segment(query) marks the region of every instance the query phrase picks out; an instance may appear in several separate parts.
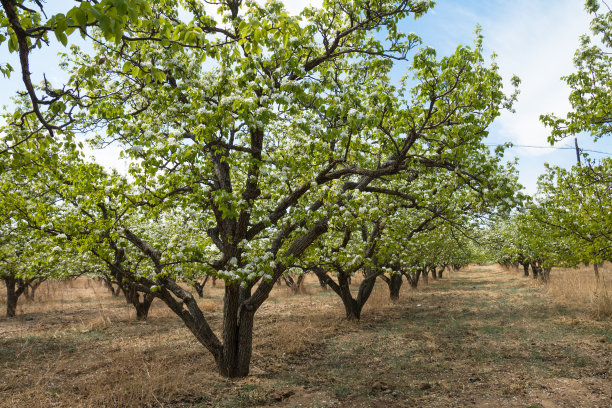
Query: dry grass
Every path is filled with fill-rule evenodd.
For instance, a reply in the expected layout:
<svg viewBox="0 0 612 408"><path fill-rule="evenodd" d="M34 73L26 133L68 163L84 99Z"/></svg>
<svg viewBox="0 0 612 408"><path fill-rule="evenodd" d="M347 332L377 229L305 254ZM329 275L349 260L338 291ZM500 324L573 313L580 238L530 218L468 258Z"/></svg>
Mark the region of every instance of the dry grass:
<svg viewBox="0 0 612 408"><path fill-rule="evenodd" d="M321 290L315 277L306 278L304 294L295 295L289 288L277 287L256 315L251 376L241 380L230 381L217 376L212 358L171 311L156 299L146 323L139 322L122 297L114 298L100 283L83 281L46 284L32 303L20 303L17 319L0 318L0 407L247 407L251 406L358 407L448 407L607 406L612 399L612 382L610 377L612 330L608 321L573 320L582 307L561 309L551 304L548 289L533 285L531 280L490 267L470 267L415 291L404 284L399 302L389 302L387 286L379 281L358 323L345 321L341 302L331 290ZM216 331L220 330L223 286L204 288L205 298L198 301ZM356 292L359 277L352 284Z"/></svg>
<svg viewBox="0 0 612 408"><path fill-rule="evenodd" d="M599 268L600 279L596 278L592 266L586 267L584 266L572 269L568 268L554 268L551 273L551 279L547 286L547 292L557 304L567 307L578 307L588 312L593 317L597 319L603 319L612 317L612 263L607 263Z"/></svg>

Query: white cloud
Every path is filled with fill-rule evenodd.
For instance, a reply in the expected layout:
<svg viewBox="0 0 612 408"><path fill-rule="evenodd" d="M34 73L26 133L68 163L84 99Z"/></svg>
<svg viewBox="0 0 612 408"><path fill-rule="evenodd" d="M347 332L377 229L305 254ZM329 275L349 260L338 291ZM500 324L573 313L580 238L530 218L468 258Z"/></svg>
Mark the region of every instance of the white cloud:
<svg viewBox="0 0 612 408"><path fill-rule="evenodd" d="M117 170L120 174L127 175L129 167L130 160L124 158L120 158L120 153L123 149L116 144L112 144L102 149L94 149L87 147L84 150L85 155L92 158L95 162L109 170L113 169Z"/></svg>
<svg viewBox="0 0 612 408"><path fill-rule="evenodd" d="M286 10L292 14L299 14L304 8L308 6L319 7L322 5L322 0L288 0L284 2Z"/></svg>
<svg viewBox="0 0 612 408"><path fill-rule="evenodd" d="M496 128L503 140L511 141L517 144L542 146L547 145L548 129L543 126L539 120L540 114L551 113L564 116L570 108L568 100L569 90L560 77L573 72L573 55L579 43L579 36L588 32L589 16L583 9L582 2L574 0L555 1L553 5L547 2L535 2L528 0L521 0L517 2L505 2L499 13L495 13L490 20L483 24L487 43L497 54L502 76L509 79L513 73L521 78L521 93L517 102L515 114L503 113ZM520 153L534 155L546 154L549 149L530 149Z"/></svg>

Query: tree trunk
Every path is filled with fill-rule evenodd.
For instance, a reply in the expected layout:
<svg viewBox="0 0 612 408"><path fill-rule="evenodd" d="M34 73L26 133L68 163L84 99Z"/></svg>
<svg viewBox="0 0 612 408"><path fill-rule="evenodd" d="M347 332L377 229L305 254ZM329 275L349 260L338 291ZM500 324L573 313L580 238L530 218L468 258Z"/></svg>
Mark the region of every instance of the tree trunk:
<svg viewBox="0 0 612 408"><path fill-rule="evenodd" d="M323 268L317 267L316 267L312 269L313 273L317 276L320 285L322 289L327 290L328 286L326 281L322 278L322 274L326 276L326 272Z"/></svg>
<svg viewBox="0 0 612 408"><path fill-rule="evenodd" d="M427 268L423 268L422 271L422 275L423 281L427 286L429 282L429 270Z"/></svg>
<svg viewBox="0 0 612 408"><path fill-rule="evenodd" d="M133 305L136 311L136 317L138 321L146 321L148 317L148 313L151 305L154 298L151 294L146 293L142 293L142 302L141 299L141 293L136 289L136 285L134 283L130 283L127 287L123 288L126 299L129 304Z"/></svg>
<svg viewBox="0 0 612 408"><path fill-rule="evenodd" d="M402 273L391 274L389 278L384 275L380 275L383 281L388 285L390 297L391 301L398 301L399 297L400 290L403 283Z"/></svg>
<svg viewBox="0 0 612 408"><path fill-rule="evenodd" d="M15 317L18 298L16 294L16 280L12 277L4 278L7 290L7 308L6 317Z"/></svg>
<svg viewBox="0 0 612 408"><path fill-rule="evenodd" d="M28 301L32 301L34 300L36 291L40 283L34 285L30 285L27 291L24 291L24 295Z"/></svg>
<svg viewBox="0 0 612 408"><path fill-rule="evenodd" d="M241 300L249 296L245 289L241 289L238 284L226 285L224 303L223 334L223 348L220 358L217 362L219 373L223 376L230 378L236 378L248 376L252 351L252 344L253 322L255 310L247 310L247 308L241 306Z"/></svg>
<svg viewBox="0 0 612 408"><path fill-rule="evenodd" d="M435 280L437 280L438 279L436 269L434 266L433 268L429 268L429 269L431 273L432 278Z"/></svg>
<svg viewBox="0 0 612 408"><path fill-rule="evenodd" d="M136 310L137 318L138 321L146 321L148 317L148 313L150 309L150 306L152 302L152 297L151 299L147 299L147 294L143 297L145 298L143 302L137 302L134 306Z"/></svg>
<svg viewBox="0 0 612 408"><path fill-rule="evenodd" d="M192 286L195 290L198 295L199 299L204 297L203 292L203 290L210 276L206 276L203 282L200 283L198 280L196 280L192 282Z"/></svg>
<svg viewBox="0 0 612 408"><path fill-rule="evenodd" d="M352 297L348 299L343 299L343 304L345 308L346 319L350 321L355 321L360 320L360 316L362 308L359 305Z"/></svg>
<svg viewBox="0 0 612 408"><path fill-rule="evenodd" d="M529 277L530 276L529 271L529 263L524 263L522 264L524 271L524 275L525 277Z"/></svg>
<svg viewBox="0 0 612 408"><path fill-rule="evenodd" d="M3 278L6 285L7 291L7 308L6 317L16 317L16 312L18 300L19 296L24 292L27 285L22 279L18 279L10 276Z"/></svg>
<svg viewBox="0 0 612 408"><path fill-rule="evenodd" d="M600 279L599 268L597 263L593 263L593 268L596 279L598 280Z"/></svg>
<svg viewBox="0 0 612 408"><path fill-rule="evenodd" d="M377 271L369 269L366 272L366 277L360 284L357 298L353 298L350 289L349 279L349 274L343 271L338 271L338 284L322 269L314 269L313 271L318 275L320 279L324 280L341 299L344 305L347 320L359 320L361 312L371 293L374 287L376 278L381 274Z"/></svg>
<svg viewBox="0 0 612 408"><path fill-rule="evenodd" d="M24 289L23 295L24 295L27 301L33 301L35 296L35 293L37 289L46 279L47 278L37 278L29 281L26 285Z"/></svg>
<svg viewBox="0 0 612 408"><path fill-rule="evenodd" d="M112 279L108 276L105 276L101 279L103 279L104 285L108 288L114 298L119 296L121 292L121 288L119 284L117 284L117 288L114 287Z"/></svg>
<svg viewBox="0 0 612 408"><path fill-rule="evenodd" d="M358 303L352 296L350 289L350 280L348 275L342 272L338 274L338 285L340 288L340 296L342 301L345 308L346 316L347 320L359 320L362 307Z"/></svg>
<svg viewBox="0 0 612 408"><path fill-rule="evenodd" d="M199 284L197 281L193 286L199 298L203 298L204 297L203 292L204 285Z"/></svg>
<svg viewBox="0 0 612 408"><path fill-rule="evenodd" d="M408 274L405 275L408 282L412 289L417 289L419 280L420 277L422 272L421 270L417 270L416 272Z"/></svg>
<svg viewBox="0 0 612 408"><path fill-rule="evenodd" d="M303 284L305 277L304 273L303 275L299 275L296 282L295 293L301 292L303 288Z"/></svg>
<svg viewBox="0 0 612 408"><path fill-rule="evenodd" d="M443 276L443 273L445 269L445 266L443 266L438 272L438 277L440 280ZM435 273L435 268L434 271Z"/></svg>
<svg viewBox="0 0 612 408"><path fill-rule="evenodd" d="M539 277L540 268L537 262L531 262L531 266L533 275L533 278L536 279Z"/></svg>
<svg viewBox="0 0 612 408"><path fill-rule="evenodd" d="M395 301L399 300L399 296L401 287L403 283L403 279L401 274L400 273L396 273L396 274L391 275L389 285L390 295L390 300Z"/></svg>
<svg viewBox="0 0 612 408"><path fill-rule="evenodd" d="M290 275L285 275L282 277L286 284L292 291L295 294L299 293L302 289L302 284L304 280L304 275L302 274L298 275L297 279L292 279L294 278Z"/></svg>
<svg viewBox="0 0 612 408"><path fill-rule="evenodd" d="M542 281L546 283L549 281L551 268L549 267L547 268L541 268L540 274L541 278Z"/></svg>
<svg viewBox="0 0 612 408"><path fill-rule="evenodd" d="M292 288L295 286L295 282L292 276L290 275L285 275L281 278L284 280L287 287Z"/></svg>
<svg viewBox="0 0 612 408"><path fill-rule="evenodd" d="M193 333L196 338L213 356L220 373L223 373L221 367L223 363L224 347L210 327L191 292L187 291L182 288L172 279L166 279L152 295L159 298L178 316L182 319L188 329ZM156 282L150 281L145 284L150 288Z"/></svg>

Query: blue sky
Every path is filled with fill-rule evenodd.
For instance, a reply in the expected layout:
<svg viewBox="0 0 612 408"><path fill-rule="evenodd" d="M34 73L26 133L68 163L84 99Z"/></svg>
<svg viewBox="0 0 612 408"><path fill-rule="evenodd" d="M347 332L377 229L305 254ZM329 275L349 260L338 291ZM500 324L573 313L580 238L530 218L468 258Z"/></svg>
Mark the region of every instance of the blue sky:
<svg viewBox="0 0 612 408"><path fill-rule="evenodd" d="M548 130L542 126L538 119L540 114L552 112L562 116L570 108L567 99L569 91L560 77L573 71L572 60L580 35L588 33L589 17L584 10L583 0L456 0L438 0L433 10L419 20L408 19L400 25L404 31L416 33L422 37L425 44L436 48L439 55L450 55L459 44L473 44L475 27L479 24L482 28L485 48L489 55L495 52L502 76L507 80L515 73L522 79L521 94L514 114L504 113L491 128L489 143L495 144L509 141L517 145L547 146ZM567 167L573 165L576 160L575 151L544 148L524 148L514 147L505 154L508 159L519 157L520 181L529 193L535 193L537 178L544 170L544 162ZM36 78L41 79L43 71L49 79L58 83L65 77L57 66L57 52L62 49L61 45L56 44L36 51L32 60L32 70ZM19 73L15 72L10 79L0 78L0 105L8 104L10 96L22 86ZM612 142L609 138L593 143L589 135L579 137L580 148L612 153ZM106 165L124 169L126 164L117 162L116 150L103 155L97 155L97 160ZM306 4L319 5L322 0L286 0L287 8L292 12L299 12ZM16 54L9 55L4 43L0 50L0 61L9 61L17 69ZM72 2L54 0L46 4L59 8ZM557 147L573 147L573 138L557 144ZM601 158L605 155L592 153L590 157ZM72 35L71 41L78 41L79 35ZM398 77L404 73L398 68Z"/></svg>
<svg viewBox="0 0 612 408"><path fill-rule="evenodd" d="M568 100L569 89L560 78L573 71L572 59L581 35L589 32L590 17L584 10L584 2L580 0L517 0L513 1L491 0L438 0L433 10L417 22L407 22L413 31L421 35L425 43L434 47L442 54L449 54L460 44L473 44L474 30L479 23L482 27L485 48L490 56L495 51L502 76L507 80L515 73L522 80L518 102L515 106L516 113L505 113L493 125L489 138L490 144L511 142L516 145L549 146L546 140L549 132L539 121L539 116L546 113L565 114L570 108ZM575 150L569 150L515 147L505 153L508 158L519 157L520 180L528 193L535 193L538 177L544 170L544 162L569 168L576 162ZM577 138L580 148L612 153L612 139L603 139L594 144L587 134ZM574 147L574 138L559 142L555 147ZM591 158L601 158L605 155L592 153Z"/></svg>

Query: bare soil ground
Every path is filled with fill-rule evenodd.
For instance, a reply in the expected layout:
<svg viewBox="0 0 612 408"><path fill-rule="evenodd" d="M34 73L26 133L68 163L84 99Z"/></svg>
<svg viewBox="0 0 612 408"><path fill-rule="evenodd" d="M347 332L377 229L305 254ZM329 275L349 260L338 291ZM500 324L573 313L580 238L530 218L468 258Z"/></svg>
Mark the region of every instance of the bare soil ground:
<svg viewBox="0 0 612 408"><path fill-rule="evenodd" d="M612 407L612 320L594 320L585 304L554 301L550 291L517 273L492 266L474 266L414 291L404 284L399 303L389 303L386 285L380 281L358 324L344 321L341 302L333 292L320 289L315 279L307 278L305 294L294 295L284 288L277 289L257 314L251 376L234 382L217 376L212 359L177 317L156 300L147 323L136 322L133 310L120 298L113 298L100 284L83 278L71 283L48 283L40 289L34 302L20 304L17 319L0 318L0 407L247 407L251 406L332 407ZM200 301L216 330L220 327L222 287L205 287L205 298ZM610 282L612 273L604 271Z"/></svg>

